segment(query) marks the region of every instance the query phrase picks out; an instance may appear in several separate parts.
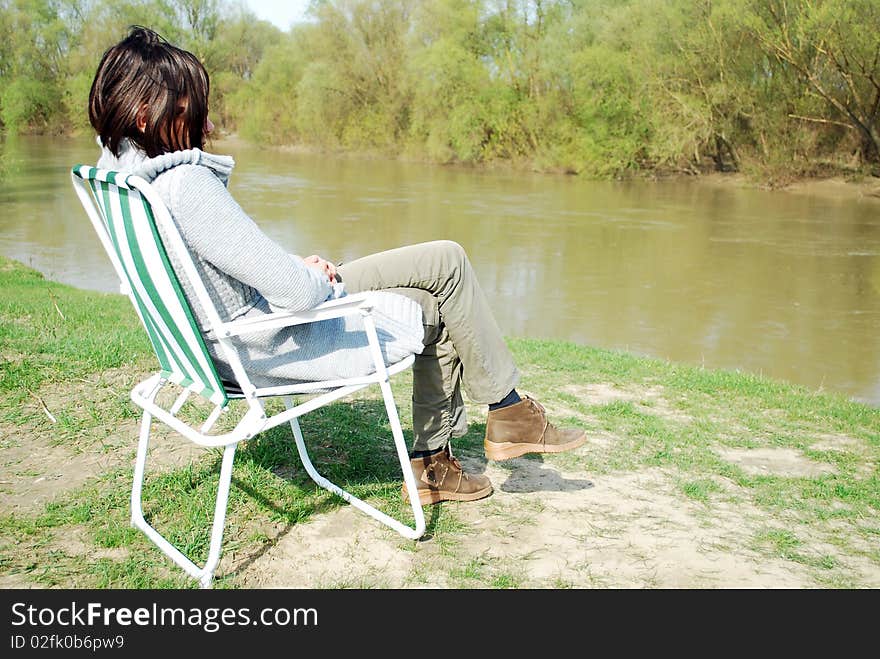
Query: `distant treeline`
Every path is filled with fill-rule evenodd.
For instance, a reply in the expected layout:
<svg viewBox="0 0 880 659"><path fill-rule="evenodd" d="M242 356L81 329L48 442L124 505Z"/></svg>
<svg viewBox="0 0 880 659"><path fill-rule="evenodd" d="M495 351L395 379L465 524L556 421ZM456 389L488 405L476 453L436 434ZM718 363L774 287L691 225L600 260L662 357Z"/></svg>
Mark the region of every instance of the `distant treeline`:
<svg viewBox="0 0 880 659"><path fill-rule="evenodd" d="M7 132L71 132L87 130L86 98L100 53L123 36L131 23L149 26L201 57L212 77L212 118L221 130L271 144L302 144L453 162L486 163L507 161L537 169L609 177L644 173L742 170L768 179L844 171L880 174L880 0L313 0L309 20L285 33L236 4L215 0L0 0L0 121Z"/></svg>

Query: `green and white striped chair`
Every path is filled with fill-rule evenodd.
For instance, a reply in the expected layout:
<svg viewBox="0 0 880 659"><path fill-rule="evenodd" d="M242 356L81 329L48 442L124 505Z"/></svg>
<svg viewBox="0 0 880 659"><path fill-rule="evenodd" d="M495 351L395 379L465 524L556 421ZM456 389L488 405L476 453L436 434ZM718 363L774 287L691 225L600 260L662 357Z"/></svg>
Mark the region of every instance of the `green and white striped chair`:
<svg viewBox="0 0 880 659"><path fill-rule="evenodd" d="M140 177L79 165L72 168L71 176L76 192L120 279L122 292L129 296L149 337L160 366L159 371L134 387L130 397L143 411L131 496L132 524L141 529L168 556L204 587L210 587L219 560L235 451L238 443L283 423L290 423L299 455L308 474L322 486L408 538L417 539L424 533L425 523L389 378L411 366L415 356L387 366L380 351L369 294L350 295L299 313L279 312L257 319L222 322L165 205L148 183ZM322 477L313 466L305 446L298 419L305 414L373 384L380 385L414 519L414 528L405 525ZM204 566L198 566L145 520L141 500L152 419L162 422L201 447L224 447L208 556ZM364 378L291 384L283 387L257 388L251 382L230 338L241 334L350 315L361 314L376 369L374 374ZM220 380L167 254L174 252L207 315L237 380L237 390ZM231 398L243 398L248 408L233 430L220 434L209 433ZM195 426L178 417L185 400L194 393L214 405L202 424ZM181 390L172 405L157 404L158 392L170 384ZM281 396L286 410L268 416L263 400ZM163 244L157 227L162 226L170 244ZM303 403L294 404L293 395L308 394Z"/></svg>

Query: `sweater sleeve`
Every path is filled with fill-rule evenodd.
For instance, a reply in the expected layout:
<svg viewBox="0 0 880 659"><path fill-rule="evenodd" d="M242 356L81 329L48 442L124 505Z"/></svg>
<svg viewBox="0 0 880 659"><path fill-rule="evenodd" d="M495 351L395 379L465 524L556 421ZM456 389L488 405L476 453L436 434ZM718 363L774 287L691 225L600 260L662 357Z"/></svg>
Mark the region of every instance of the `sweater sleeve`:
<svg viewBox="0 0 880 659"><path fill-rule="evenodd" d="M329 280L315 269L307 266L300 257L289 254L279 245L267 236L241 208L218 177L208 168L195 165L182 165L175 169L179 170L172 193L172 213L189 247L203 259L232 277L256 289L273 307L295 311L309 309L326 299L332 290Z"/></svg>

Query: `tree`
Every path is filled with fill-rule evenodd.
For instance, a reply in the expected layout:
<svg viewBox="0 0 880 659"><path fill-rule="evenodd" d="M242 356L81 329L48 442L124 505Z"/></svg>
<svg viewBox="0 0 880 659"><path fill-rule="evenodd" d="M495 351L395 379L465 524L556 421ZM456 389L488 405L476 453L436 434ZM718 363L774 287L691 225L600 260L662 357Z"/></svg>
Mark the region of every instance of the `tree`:
<svg viewBox="0 0 880 659"><path fill-rule="evenodd" d="M488 113L488 97L491 93L490 77L481 59L484 54L480 22L480 3L473 0L439 0L423 4L414 15L407 50L410 54L406 61L407 86L412 91L412 105L408 138L415 149L425 149L430 157L445 160L480 161L489 138Z"/></svg>
<svg viewBox="0 0 880 659"><path fill-rule="evenodd" d="M67 75L68 55L77 38L77 31L82 19L82 5L76 0L4 0L0 6L4 31L3 45L0 51L0 119L7 130L16 131L27 127L46 128L57 118L62 108L63 88Z"/></svg>
<svg viewBox="0 0 880 659"><path fill-rule="evenodd" d="M824 101L823 111L816 116L791 115L796 119L832 127L844 127L855 132L858 137L860 157L864 163L880 164L880 29L880 3L873 0L764 0L752 3L753 17L750 26L764 52L795 72L808 92Z"/></svg>
<svg viewBox="0 0 880 659"><path fill-rule="evenodd" d="M299 122L301 130L323 141L331 141L347 147L395 149L408 124L409 99L402 75L405 59L404 36L409 26L412 0L337 0L315 3L313 12L316 22L312 29L300 31L302 48L310 63L297 88Z"/></svg>

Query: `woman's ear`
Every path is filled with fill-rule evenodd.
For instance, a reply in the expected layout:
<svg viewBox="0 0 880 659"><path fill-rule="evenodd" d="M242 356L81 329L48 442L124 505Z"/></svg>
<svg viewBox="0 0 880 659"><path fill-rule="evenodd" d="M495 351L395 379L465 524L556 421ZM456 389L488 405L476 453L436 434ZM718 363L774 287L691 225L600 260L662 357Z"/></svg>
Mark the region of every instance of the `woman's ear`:
<svg viewBox="0 0 880 659"><path fill-rule="evenodd" d="M139 109L136 115L136 127L139 132L144 133L146 128L149 107L147 104L143 104Z"/></svg>

